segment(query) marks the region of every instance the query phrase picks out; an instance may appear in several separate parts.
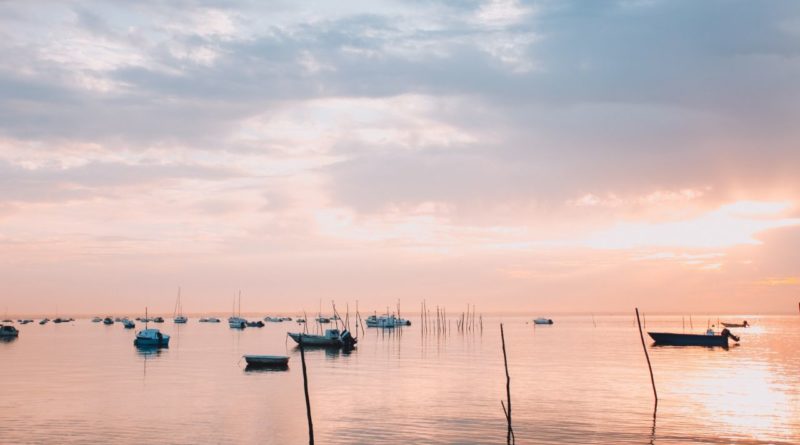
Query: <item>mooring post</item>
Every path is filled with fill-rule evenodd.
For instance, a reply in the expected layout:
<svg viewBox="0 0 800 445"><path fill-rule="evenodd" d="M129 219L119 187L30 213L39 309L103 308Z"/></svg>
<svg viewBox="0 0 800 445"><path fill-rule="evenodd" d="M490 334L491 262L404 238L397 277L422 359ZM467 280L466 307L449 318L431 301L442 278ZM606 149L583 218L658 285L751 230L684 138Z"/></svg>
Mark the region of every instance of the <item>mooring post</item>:
<svg viewBox="0 0 800 445"><path fill-rule="evenodd" d="M502 346L506 379L507 402L504 406L502 399L501 402L507 422L507 444L513 444L515 441L512 425L512 420L510 382L510 377L508 369L506 348L505 346L503 324L500 324Z"/></svg>
<svg viewBox="0 0 800 445"><path fill-rule="evenodd" d="M300 350L301 356L303 379L306 407L308 424L309 438L309 444L314 445L314 439L313 426L309 395L308 386L307 371L304 353L303 339L301 333L299 342L298 342Z"/></svg>
<svg viewBox="0 0 800 445"><path fill-rule="evenodd" d="M639 312L637 307L636 309L636 317L639 329L640 337L644 352L646 358L651 379L651 382L655 400L655 404L657 405L658 399L652 368L651 364L645 343L644 337L643 336L642 327L641 323L639 319Z"/></svg>

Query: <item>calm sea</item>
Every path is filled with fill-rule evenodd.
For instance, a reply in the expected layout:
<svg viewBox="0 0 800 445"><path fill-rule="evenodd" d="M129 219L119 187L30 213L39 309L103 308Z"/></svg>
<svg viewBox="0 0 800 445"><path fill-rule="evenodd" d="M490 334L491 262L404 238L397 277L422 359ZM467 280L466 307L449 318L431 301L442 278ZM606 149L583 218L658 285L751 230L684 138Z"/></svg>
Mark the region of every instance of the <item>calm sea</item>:
<svg viewBox="0 0 800 445"><path fill-rule="evenodd" d="M687 443L798 444L800 435L800 317L746 317L754 327L739 330L742 344L730 348L654 347L647 341L660 399L655 417L650 378L633 316L561 317L551 326L534 326L527 317L484 318L483 331L458 334L453 321L449 335L422 334L417 318L414 326L394 331L367 330L352 353L307 351L308 376L316 439L319 444L395 444L400 443L505 444L506 425L500 402L506 396L499 323L504 322L511 380L513 424L519 444L683 444ZM235 443L301 444L308 441L300 356L285 332L299 329L294 322L272 323L261 329L230 330L226 323L205 324L193 319L186 325L163 324L158 326L172 337L171 347L156 354L142 354L132 344L134 333L118 323L110 327L80 319L74 323L20 326L19 339L0 343L0 444L44 443L162 443L166 444ZM246 372L242 354L283 354L291 357L288 371ZM648 330L684 331L682 317L647 317ZM707 317L693 317L693 332L705 330ZM723 321L741 321L742 316L723 317Z"/></svg>

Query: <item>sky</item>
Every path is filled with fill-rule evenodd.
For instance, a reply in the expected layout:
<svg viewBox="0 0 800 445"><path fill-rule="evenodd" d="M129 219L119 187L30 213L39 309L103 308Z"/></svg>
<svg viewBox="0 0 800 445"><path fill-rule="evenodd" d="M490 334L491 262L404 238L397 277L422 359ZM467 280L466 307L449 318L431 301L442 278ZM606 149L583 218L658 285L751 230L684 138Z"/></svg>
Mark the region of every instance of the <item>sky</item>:
<svg viewBox="0 0 800 445"><path fill-rule="evenodd" d="M242 311L311 311L332 300L368 311L401 305L415 312L422 301L454 311L473 303L479 311L570 312L627 312L637 306L648 312L795 313L800 296L800 10L800 2L618 0L614 1L281 1L142 1L132 2L68 1L0 2L0 292L0 308L11 313L117 313L143 310L171 312L179 285L186 312L230 311L233 294L242 289Z"/></svg>

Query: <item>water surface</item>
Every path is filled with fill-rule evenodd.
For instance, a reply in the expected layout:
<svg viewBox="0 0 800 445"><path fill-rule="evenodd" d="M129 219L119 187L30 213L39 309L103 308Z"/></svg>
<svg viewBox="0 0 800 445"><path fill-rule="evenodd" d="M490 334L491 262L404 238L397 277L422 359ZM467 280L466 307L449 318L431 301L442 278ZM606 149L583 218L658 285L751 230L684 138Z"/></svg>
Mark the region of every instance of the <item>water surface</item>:
<svg viewBox="0 0 800 445"><path fill-rule="evenodd" d="M656 347L648 343L660 400L655 418L650 378L633 316L595 316L568 316L556 317L554 326L532 326L529 317L484 318L483 329L461 335L452 321L449 335L422 334L419 321L401 331L368 330L352 353L315 350L306 352L316 441L325 444L386 444L393 443L480 444L505 443L506 426L499 400L506 398L499 323L504 322L512 387L512 412L517 443L624 444L672 444L697 443L800 444L800 317L747 317L755 326L741 331L742 343L729 349ZM171 347L158 353L143 353L132 346L134 333L118 324L109 327L82 319L70 324L25 325L18 340L0 343L0 443L239 443L293 444L308 441L299 352L285 334L299 327L294 323L268 323L266 327L234 331L225 324L203 324L192 318L187 325L162 324L158 327L172 335ZM283 354L291 356L288 371L247 372L241 354ZM679 316L647 317L649 330L690 331ZM703 331L708 320L694 318L693 332Z"/></svg>

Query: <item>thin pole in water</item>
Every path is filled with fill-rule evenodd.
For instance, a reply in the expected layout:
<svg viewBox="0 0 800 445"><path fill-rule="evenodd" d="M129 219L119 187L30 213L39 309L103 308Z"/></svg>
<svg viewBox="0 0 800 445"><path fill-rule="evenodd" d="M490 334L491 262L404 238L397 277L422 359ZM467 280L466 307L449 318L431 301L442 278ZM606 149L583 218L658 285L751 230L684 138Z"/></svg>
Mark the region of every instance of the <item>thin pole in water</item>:
<svg viewBox="0 0 800 445"><path fill-rule="evenodd" d="M308 386L307 371L304 353L304 349L302 337L302 333L299 338L300 339L298 343L300 349L302 366L303 378L304 390L306 406L308 424L309 436L309 444L314 445L314 441L313 426L312 418L309 395Z"/></svg>
<svg viewBox="0 0 800 445"><path fill-rule="evenodd" d="M512 426L511 407L510 378L508 370L507 357L504 336L503 323L500 324L502 347L506 378L507 406L506 406L501 399L501 403L507 422L507 444L515 443L515 439Z"/></svg>
<svg viewBox="0 0 800 445"><path fill-rule="evenodd" d="M637 307L635 311L636 313L636 317L639 328L640 335L641 341L646 358L650 374L652 387L654 395L655 401L657 407L658 398L655 384L654 379L652 368L648 353L646 348L645 341L643 336L642 327L641 323L639 319L639 311Z"/></svg>

